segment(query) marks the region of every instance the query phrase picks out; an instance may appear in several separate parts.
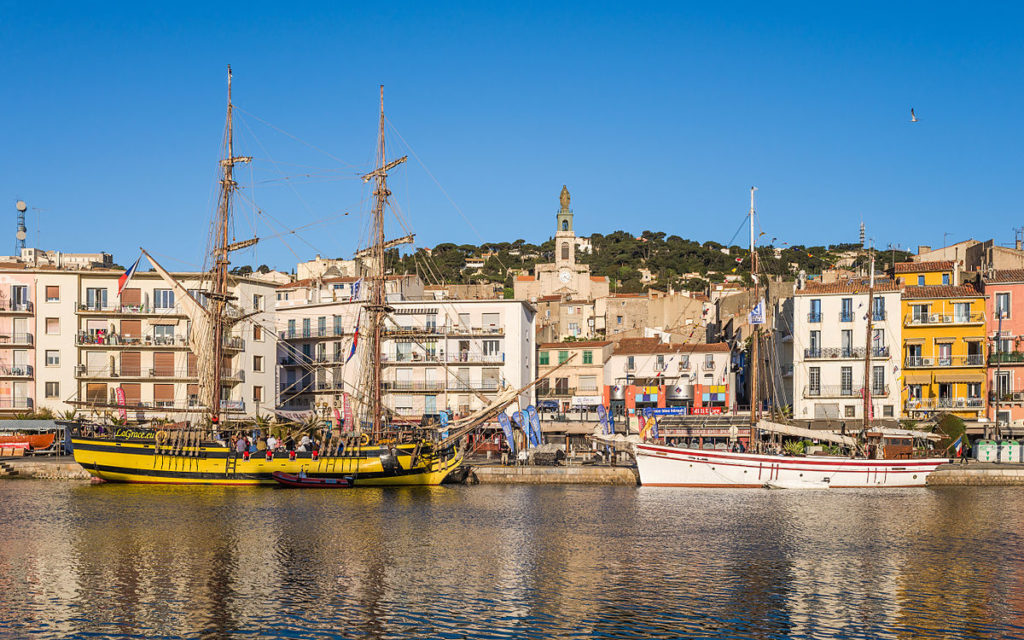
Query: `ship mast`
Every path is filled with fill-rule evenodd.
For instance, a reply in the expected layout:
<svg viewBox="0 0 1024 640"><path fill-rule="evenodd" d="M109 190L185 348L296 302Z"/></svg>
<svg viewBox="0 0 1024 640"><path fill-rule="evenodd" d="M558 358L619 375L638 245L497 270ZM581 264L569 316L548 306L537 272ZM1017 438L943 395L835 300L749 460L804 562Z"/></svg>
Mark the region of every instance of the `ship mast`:
<svg viewBox="0 0 1024 640"><path fill-rule="evenodd" d="M755 324L752 338L750 364L750 388L751 392L749 433L750 447L754 453L760 450L757 423L758 387L757 373L758 367L758 345L760 337L760 325ZM751 203L749 215L750 231L750 252L751 260L750 271L753 283L754 301L755 308L759 301L759 293L757 273L757 255L755 249L754 222L754 194L757 187L751 187Z"/></svg>
<svg viewBox="0 0 1024 640"><path fill-rule="evenodd" d="M228 293L228 280L229 252L242 244L248 245L253 242L229 244L229 233L232 210L232 197L238 183L233 179L233 165L251 161L250 157L235 157L233 153L233 131L232 72L228 64L228 79L225 154L221 162L222 174L219 201L214 226L214 241L211 254L213 260L212 289L207 295L212 304L211 319L213 325L211 350L213 357L212 379L206 389L206 404L209 408L211 421L215 425L219 423L221 410L221 387L227 303L230 297Z"/></svg>
<svg viewBox="0 0 1024 640"><path fill-rule="evenodd" d="M374 201L372 231L373 242L370 252L373 262L373 272L370 279L371 291L370 303L366 308L370 312L371 330L371 405L372 433L374 441L380 440L383 432L383 423L381 389L382 380L381 363L381 346L384 320L390 309L387 304L385 287L386 281L384 262L385 251L384 214L388 198L391 194L387 186L387 171L406 160L405 156L388 163L386 159L385 138L385 123L383 93L383 85L380 85L380 112L377 151L377 169L363 177L364 182L371 178L375 179Z"/></svg>

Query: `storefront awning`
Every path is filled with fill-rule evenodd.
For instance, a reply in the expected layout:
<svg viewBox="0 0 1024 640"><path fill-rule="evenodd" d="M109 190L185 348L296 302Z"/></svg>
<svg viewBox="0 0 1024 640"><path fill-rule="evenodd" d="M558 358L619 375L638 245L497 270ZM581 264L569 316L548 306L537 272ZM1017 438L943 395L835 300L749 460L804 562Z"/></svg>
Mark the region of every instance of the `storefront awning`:
<svg viewBox="0 0 1024 640"><path fill-rule="evenodd" d="M929 384L931 381L931 375L928 373L908 373L904 375L904 382L907 384Z"/></svg>
<svg viewBox="0 0 1024 640"><path fill-rule="evenodd" d="M953 372L945 373L935 373L935 381L939 383L980 383L985 381L985 374L978 372Z"/></svg>

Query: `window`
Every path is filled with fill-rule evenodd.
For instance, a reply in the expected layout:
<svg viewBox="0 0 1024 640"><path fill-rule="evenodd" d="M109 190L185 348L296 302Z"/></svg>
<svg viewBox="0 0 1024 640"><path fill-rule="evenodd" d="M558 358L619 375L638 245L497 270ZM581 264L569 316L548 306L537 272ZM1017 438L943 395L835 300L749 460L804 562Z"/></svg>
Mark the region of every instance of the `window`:
<svg viewBox="0 0 1024 640"><path fill-rule="evenodd" d="M928 323L928 315L929 305L925 304L918 304L916 305L912 305L912 317L914 323Z"/></svg>
<svg viewBox="0 0 1024 640"><path fill-rule="evenodd" d="M539 365L549 365L550 363L549 356L549 352L545 351L541 351L539 354Z"/></svg>
<svg viewBox="0 0 1024 640"><path fill-rule="evenodd" d="M998 320L999 317L1008 318L1010 317L1010 293L1007 292L1003 293L995 293L995 305L996 317Z"/></svg>
<svg viewBox="0 0 1024 640"><path fill-rule="evenodd" d="M60 335L60 318L46 318L45 325L46 335Z"/></svg>
<svg viewBox="0 0 1024 640"><path fill-rule="evenodd" d="M59 382L45 382L45 397L50 398L55 398L59 397Z"/></svg>
<svg viewBox="0 0 1024 640"><path fill-rule="evenodd" d="M872 355L875 357L887 357L885 337L885 332L883 328L872 329Z"/></svg>
<svg viewBox="0 0 1024 640"><path fill-rule="evenodd" d="M153 325L153 339L155 344L174 344L174 325Z"/></svg>
<svg viewBox="0 0 1024 640"><path fill-rule="evenodd" d="M623 316L619 315L620 316L616 316L616 324L618 325L622 325L623 321Z"/></svg>
<svg viewBox="0 0 1024 640"><path fill-rule="evenodd" d="M98 310L107 307L107 290L104 288L86 288L86 307L90 309Z"/></svg>
<svg viewBox="0 0 1024 640"><path fill-rule="evenodd" d="M324 315L318 318L318 336L326 336L327 332L327 319Z"/></svg>
<svg viewBox="0 0 1024 640"><path fill-rule="evenodd" d="M846 366L841 367L840 377L841 379L841 395L846 396L853 395L852 375L852 367Z"/></svg>
<svg viewBox="0 0 1024 640"><path fill-rule="evenodd" d="M563 219L561 227L563 231L568 231L568 221Z"/></svg>
<svg viewBox="0 0 1024 640"><path fill-rule="evenodd" d="M918 286L924 286L925 284L925 279L924 275L918 275Z"/></svg>
<svg viewBox="0 0 1024 640"><path fill-rule="evenodd" d="M593 364L593 352L588 350L583 352L583 364Z"/></svg>
<svg viewBox="0 0 1024 640"><path fill-rule="evenodd" d="M844 417L850 418L854 418L856 415L856 405L844 405Z"/></svg>
<svg viewBox="0 0 1024 640"><path fill-rule="evenodd" d="M996 393L1000 395L1005 395L1009 393L1011 389L1010 380L1010 371L997 371L995 379Z"/></svg>
<svg viewBox="0 0 1024 640"><path fill-rule="evenodd" d="M922 385L918 384L909 384L908 387L908 400L914 400L919 401L922 397Z"/></svg>
<svg viewBox="0 0 1024 640"><path fill-rule="evenodd" d="M561 260L569 260L570 251L570 247L568 242L563 242L561 246ZM566 227L568 225L563 221L563 227Z"/></svg>
<svg viewBox="0 0 1024 640"><path fill-rule="evenodd" d="M59 286L54 286L48 285L45 289L45 298L47 302L59 302L60 298L59 291Z"/></svg>
<svg viewBox="0 0 1024 640"><path fill-rule="evenodd" d="M853 353L853 330L841 330L841 337L842 357L852 357Z"/></svg>
<svg viewBox="0 0 1024 640"><path fill-rule="evenodd" d="M841 298L841 305L840 322L853 322L853 298Z"/></svg>
<svg viewBox="0 0 1024 640"><path fill-rule="evenodd" d="M954 303L954 322L961 323L970 321L970 303Z"/></svg>
<svg viewBox="0 0 1024 640"><path fill-rule="evenodd" d="M153 293L154 307L156 309L169 309L173 308L175 303L174 292L172 289L154 289Z"/></svg>
<svg viewBox="0 0 1024 640"><path fill-rule="evenodd" d="M305 338L311 337L311 318L302 318L302 337Z"/></svg>
<svg viewBox="0 0 1024 640"><path fill-rule="evenodd" d="M628 356L627 358L627 362L626 366L627 370L634 370L635 368L635 357L633 356Z"/></svg>
<svg viewBox="0 0 1024 640"><path fill-rule="evenodd" d="M949 274L942 274L942 284L945 285L949 285L950 283L950 278Z"/></svg>
<svg viewBox="0 0 1024 640"><path fill-rule="evenodd" d="M680 356L680 360L679 365L680 370L688 370L690 367L689 354L685 354Z"/></svg>
<svg viewBox="0 0 1024 640"><path fill-rule="evenodd" d="M938 364L941 366L952 366L952 343L941 343L936 346L938 346Z"/></svg>
<svg viewBox="0 0 1024 640"><path fill-rule="evenodd" d="M569 356L569 355L568 351L559 351L559 364L561 364L567 361Z"/></svg>
<svg viewBox="0 0 1024 640"><path fill-rule="evenodd" d="M576 322L569 322L568 325L568 331L570 335L576 336L580 336L579 324Z"/></svg>
<svg viewBox="0 0 1024 640"><path fill-rule="evenodd" d="M967 397L971 399L980 399L981 395L981 383L973 382L967 384Z"/></svg>
<svg viewBox="0 0 1024 640"><path fill-rule="evenodd" d="M252 398L254 402L263 402L263 386L254 386L252 390Z"/></svg>
<svg viewBox="0 0 1024 640"><path fill-rule="evenodd" d="M820 357L821 353L821 334L820 330L811 330L809 336L809 346L807 350L807 357Z"/></svg>
<svg viewBox="0 0 1024 640"><path fill-rule="evenodd" d="M808 387L809 395L816 396L820 395L820 367L810 367L808 371L809 376Z"/></svg>
<svg viewBox="0 0 1024 640"><path fill-rule="evenodd" d="M60 354L59 350L47 350L45 353L45 358L46 366L60 366Z"/></svg>
<svg viewBox="0 0 1024 640"><path fill-rule="evenodd" d="M258 341L263 341L263 328L258 325L253 325L253 340Z"/></svg>
<svg viewBox="0 0 1024 640"><path fill-rule="evenodd" d="M711 354L705 354L705 363L704 367L708 370L714 370L714 356Z"/></svg>
<svg viewBox="0 0 1024 640"><path fill-rule="evenodd" d="M665 366L665 360L664 355L658 354L656 357L656 369L660 371L664 370Z"/></svg>
<svg viewBox="0 0 1024 640"><path fill-rule="evenodd" d="M495 356L500 354L500 340L483 340L482 345L483 355L488 356Z"/></svg>
<svg viewBox="0 0 1024 640"><path fill-rule="evenodd" d="M821 322L821 299L810 299L810 310L808 317L809 322Z"/></svg>
<svg viewBox="0 0 1024 640"><path fill-rule="evenodd" d="M592 392L597 390L596 376L579 376L579 390L585 392Z"/></svg>
<svg viewBox="0 0 1024 640"><path fill-rule="evenodd" d="M260 355L253 355L253 370L256 372L264 372L264 356Z"/></svg>
<svg viewBox="0 0 1024 640"><path fill-rule="evenodd" d="M881 297L873 297L873 304L874 311L873 316L873 321L883 321L886 319L885 306L885 299Z"/></svg>
<svg viewBox="0 0 1024 640"><path fill-rule="evenodd" d="M28 286L24 285L11 285L11 295L12 309L19 310L28 310L30 306L28 291Z"/></svg>
<svg viewBox="0 0 1024 640"><path fill-rule="evenodd" d="M894 417L894 408L892 404L888 404L882 406L883 412L883 417L890 418Z"/></svg>
<svg viewBox="0 0 1024 640"><path fill-rule="evenodd" d="M344 334L343 330L342 317L337 315L333 316L333 332L334 336L341 336ZM430 324L431 320L428 320L428 329L430 329ZM432 321L436 323L436 320Z"/></svg>
<svg viewBox="0 0 1024 640"><path fill-rule="evenodd" d="M296 337L296 319L289 319L287 325L288 329L287 330L287 337L292 338Z"/></svg>
<svg viewBox="0 0 1024 640"><path fill-rule="evenodd" d="M260 294L253 294L252 302L252 306L254 311L264 311L264 296Z"/></svg>
<svg viewBox="0 0 1024 640"><path fill-rule="evenodd" d="M566 311L567 315L574 315L574 307L570 306L568 306Z"/></svg>
<svg viewBox="0 0 1024 640"><path fill-rule="evenodd" d="M188 292L198 303L204 307L209 307L209 300L207 296L205 291L200 289L189 289ZM173 299L172 302L173 305Z"/></svg>
<svg viewBox="0 0 1024 640"><path fill-rule="evenodd" d="M885 386L885 367L874 365L872 368L872 389L871 393L874 395L886 395Z"/></svg>

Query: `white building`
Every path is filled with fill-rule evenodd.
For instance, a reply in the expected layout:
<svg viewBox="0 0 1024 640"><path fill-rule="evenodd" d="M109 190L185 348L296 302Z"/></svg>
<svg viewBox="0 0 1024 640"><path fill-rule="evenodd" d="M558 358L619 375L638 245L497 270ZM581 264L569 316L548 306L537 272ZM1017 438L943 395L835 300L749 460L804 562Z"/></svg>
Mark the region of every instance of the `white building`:
<svg viewBox="0 0 1024 640"><path fill-rule="evenodd" d="M416 423L446 407L461 415L479 408L503 385L521 387L534 379L535 309L528 302L507 300L393 300L390 318L385 327L382 358L385 405L398 416ZM360 388L360 357L349 359L362 303L345 301L297 305L282 299L277 309L277 328L282 341L279 353L281 407L290 410L316 410L321 412L344 408L346 392L351 396ZM361 341L368 341L366 312L361 313ZM522 403L528 405L532 392L523 393Z"/></svg>
<svg viewBox="0 0 1024 640"><path fill-rule="evenodd" d="M121 271L92 269L85 271L45 270L12 270L0 272L0 292L16 301L0 313L0 357L0 409L65 411L72 408L100 413L117 409L116 389L123 390L130 421L160 417L182 419L185 411L198 405L198 374L188 338L189 321L172 289L155 273L137 273L119 298L116 292ZM271 318L265 311L235 325L226 339L227 354L222 365L224 407L229 418L250 416L275 404L273 363L277 347L260 326L272 326ZM237 277L230 288L238 306L249 312L254 304L264 311L275 290L272 285ZM175 274L185 288L198 288L202 277L198 274Z"/></svg>
<svg viewBox="0 0 1024 640"><path fill-rule="evenodd" d="M834 426L841 421L855 421L858 425L863 419L863 396L868 304L868 282L859 280L848 280L827 284L807 283L798 285L793 301L793 406L795 419L826 422ZM875 283L872 327L870 388L873 419L898 419L900 402L901 300L900 285L890 280L880 280Z"/></svg>

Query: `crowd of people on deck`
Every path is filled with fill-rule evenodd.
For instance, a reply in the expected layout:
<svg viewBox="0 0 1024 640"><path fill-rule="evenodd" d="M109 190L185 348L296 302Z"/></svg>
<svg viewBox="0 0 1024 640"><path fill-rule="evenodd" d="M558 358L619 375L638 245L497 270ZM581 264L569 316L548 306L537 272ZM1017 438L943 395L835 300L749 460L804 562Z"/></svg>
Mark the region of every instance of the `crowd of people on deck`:
<svg viewBox="0 0 1024 640"><path fill-rule="evenodd" d="M238 432L231 435L228 445L239 455L247 453L261 455L270 452L274 454L284 454L310 452L319 452L322 444L304 433L297 441L294 434L288 434L284 439L279 439L272 434L266 435L256 429L252 433Z"/></svg>

